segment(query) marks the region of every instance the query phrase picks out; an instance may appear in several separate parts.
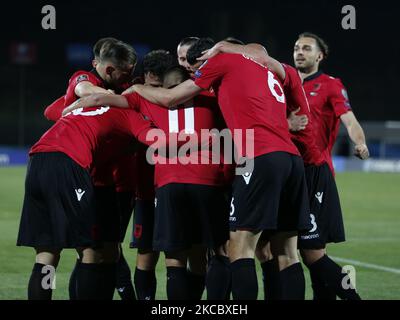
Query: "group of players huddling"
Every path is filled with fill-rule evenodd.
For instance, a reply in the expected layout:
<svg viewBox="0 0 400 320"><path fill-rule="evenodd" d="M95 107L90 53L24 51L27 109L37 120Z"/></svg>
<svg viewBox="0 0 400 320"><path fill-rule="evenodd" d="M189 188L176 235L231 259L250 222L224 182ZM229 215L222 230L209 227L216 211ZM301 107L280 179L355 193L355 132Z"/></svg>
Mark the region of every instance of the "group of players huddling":
<svg viewBox="0 0 400 320"><path fill-rule="evenodd" d="M167 298L171 300L200 300L205 289L208 300L256 300L258 295L255 256L262 267L265 300L301 300L305 298L305 280L299 254L311 275L314 300L361 299L354 287L341 285L346 273L327 255L326 244L345 241L342 213L335 181L331 153L342 121L355 147L355 155L361 159L369 158L364 133L351 109L346 90L340 80L323 73L319 64L328 57L328 46L316 34L302 33L294 45L294 67L278 62L259 44L244 44L233 37L217 43L209 38L187 37L177 47L178 60L166 50L154 50L143 58L143 77L132 79L138 58L133 47L115 38L101 38L94 46L93 71L77 71L71 77L65 94L46 108L44 116L55 123L31 149L25 187L25 194L17 245L33 247L37 253L28 286L28 300L51 300L53 289L43 285L48 265L57 268L62 249L73 248L77 250L77 259L69 281L69 295L71 300L112 299L116 288L122 300L155 300L157 284L155 269L161 252L165 254ZM224 157L222 147L216 152L211 139L190 140L204 129L239 131L243 133L239 139L232 135L236 164ZM134 217L131 247L137 249L136 267L132 284L131 271L121 247L133 211ZM178 154L167 151L172 147L182 148L187 141L199 141ZM152 134L156 129L166 134L157 136L157 149ZM149 150L158 161L149 161ZM251 170L239 172L250 164Z"/></svg>

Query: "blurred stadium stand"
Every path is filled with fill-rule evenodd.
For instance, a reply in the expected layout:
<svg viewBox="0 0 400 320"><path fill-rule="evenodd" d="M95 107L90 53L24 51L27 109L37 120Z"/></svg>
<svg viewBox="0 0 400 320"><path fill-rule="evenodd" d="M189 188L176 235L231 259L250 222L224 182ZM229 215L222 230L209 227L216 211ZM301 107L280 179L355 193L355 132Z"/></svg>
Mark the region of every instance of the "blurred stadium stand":
<svg viewBox="0 0 400 320"><path fill-rule="evenodd" d="M70 76L78 68L90 69L90 49L97 39L106 36L116 37L132 44L141 56L150 50L162 48L175 52L178 41L187 36L209 36L218 41L230 35L247 42L259 42L266 46L270 54L285 62L291 63L293 46L299 32L308 31L317 33L326 39L331 48L330 59L323 64L323 70L333 76L340 77L348 90L353 109L365 129L371 153L374 159L400 160L400 111L397 94L400 50L400 42L394 39L392 30L397 30L398 19L390 1L382 0L376 5L366 1L351 1L357 11L357 29L349 31L341 28L341 9L348 1L315 0L300 1L292 0L271 0L252 4L203 1L199 3L142 2L121 1L110 9L110 3L83 1L51 1L57 11L57 30L45 30L41 28L41 9L47 2L39 0L23 2L6 2L3 11L7 12L0 21L0 28L3 32L0 53L0 146L28 148L52 125L43 116L44 108L64 93ZM342 130L334 151L337 156L347 157L351 155L351 145ZM0 164L14 162L14 157L6 157L3 148L0 152ZM140 73L140 62L136 71Z"/></svg>

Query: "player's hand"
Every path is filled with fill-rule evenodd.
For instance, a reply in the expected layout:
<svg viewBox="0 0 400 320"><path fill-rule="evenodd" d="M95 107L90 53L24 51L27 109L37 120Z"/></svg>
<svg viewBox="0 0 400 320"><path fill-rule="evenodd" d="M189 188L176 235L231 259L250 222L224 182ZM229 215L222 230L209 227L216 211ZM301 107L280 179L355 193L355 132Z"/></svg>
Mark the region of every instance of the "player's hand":
<svg viewBox="0 0 400 320"><path fill-rule="evenodd" d="M78 100L63 109L62 114L61 116L63 117L67 115L73 111L74 110L80 108L79 102L80 104L81 99L78 99Z"/></svg>
<svg viewBox="0 0 400 320"><path fill-rule="evenodd" d="M207 60L212 57L220 53L221 52L220 48L220 44L218 43L211 48L202 52L203 55L200 57L196 59L199 61L203 61Z"/></svg>
<svg viewBox="0 0 400 320"><path fill-rule="evenodd" d="M289 130L295 132L300 131L305 129L308 123L308 117L305 115L297 115L297 114L300 110L300 108L298 108L298 109L290 113L289 117L288 118Z"/></svg>
<svg viewBox="0 0 400 320"><path fill-rule="evenodd" d="M365 144L359 144L355 146L354 151L354 155L359 158L359 159L364 160L368 159L370 155L369 156L369 151L367 145Z"/></svg>
<svg viewBox="0 0 400 320"><path fill-rule="evenodd" d="M111 89L109 89L106 91L110 94L115 94L115 91Z"/></svg>

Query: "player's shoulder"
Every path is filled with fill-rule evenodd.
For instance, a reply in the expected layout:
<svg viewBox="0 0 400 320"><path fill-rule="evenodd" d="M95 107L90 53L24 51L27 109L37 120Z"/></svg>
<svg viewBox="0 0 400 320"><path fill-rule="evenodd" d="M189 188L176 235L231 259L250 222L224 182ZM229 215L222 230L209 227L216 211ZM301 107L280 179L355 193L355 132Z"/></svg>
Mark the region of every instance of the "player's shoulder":
<svg viewBox="0 0 400 320"><path fill-rule="evenodd" d="M333 76L329 74L322 73L321 76L321 80L334 84L339 84L343 85L342 80L338 77Z"/></svg>
<svg viewBox="0 0 400 320"><path fill-rule="evenodd" d="M341 90L339 91L346 90L346 89L341 79L337 77L333 77L332 75L326 74L322 74L321 77L320 81L321 81L327 84L327 86L325 86L334 92Z"/></svg>
<svg viewBox="0 0 400 320"><path fill-rule="evenodd" d="M73 82L77 84L78 83L84 81L97 82L98 80L97 78L92 72L84 70L79 70L75 72L74 72L70 78L69 83Z"/></svg>

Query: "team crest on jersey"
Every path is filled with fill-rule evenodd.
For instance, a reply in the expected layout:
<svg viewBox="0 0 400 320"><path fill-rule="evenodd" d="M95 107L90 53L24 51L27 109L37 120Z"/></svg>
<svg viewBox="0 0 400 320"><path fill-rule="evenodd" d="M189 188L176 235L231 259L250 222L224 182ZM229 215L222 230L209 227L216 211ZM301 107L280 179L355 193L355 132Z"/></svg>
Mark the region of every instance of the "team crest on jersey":
<svg viewBox="0 0 400 320"><path fill-rule="evenodd" d="M79 83L83 81L88 81L89 79L88 75L84 74L83 74L79 76L78 76L76 80L76 83Z"/></svg>
<svg viewBox="0 0 400 320"><path fill-rule="evenodd" d="M208 61L207 59L199 68L200 69L196 70L195 75L194 73L195 78L200 78L202 74L203 73L199 70L206 65Z"/></svg>
<svg viewBox="0 0 400 320"><path fill-rule="evenodd" d="M194 75L196 79L197 78L200 78L202 74L200 71L201 70L197 70Z"/></svg>

